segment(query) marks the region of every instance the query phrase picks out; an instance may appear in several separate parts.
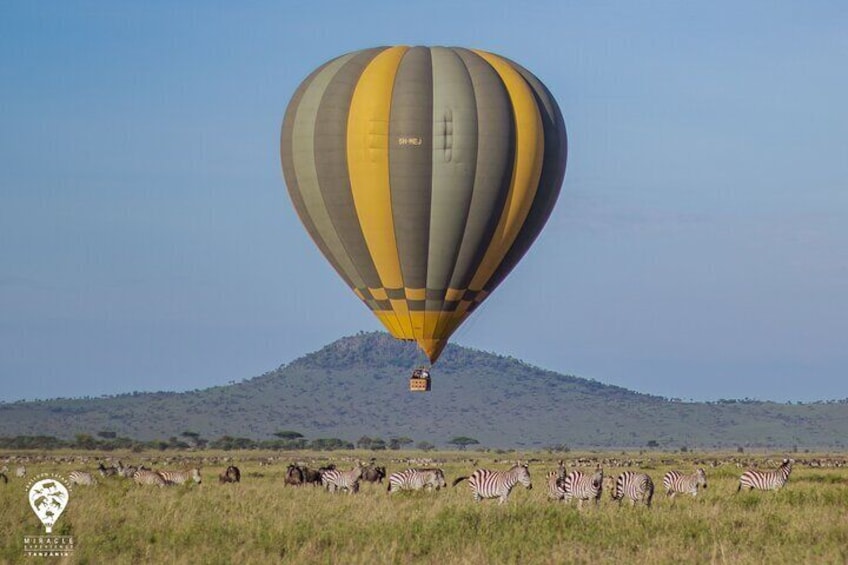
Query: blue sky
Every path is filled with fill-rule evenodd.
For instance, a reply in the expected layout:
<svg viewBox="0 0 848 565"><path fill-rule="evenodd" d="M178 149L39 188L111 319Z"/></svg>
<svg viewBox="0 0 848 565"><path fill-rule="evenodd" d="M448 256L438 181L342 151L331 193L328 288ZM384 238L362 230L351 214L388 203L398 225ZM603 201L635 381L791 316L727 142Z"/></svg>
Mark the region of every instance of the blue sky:
<svg viewBox="0 0 848 565"><path fill-rule="evenodd" d="M543 234L512 275L455 335L452 342L516 357L535 365L651 393L687 399L750 398L804 401L847 397L848 275L848 5L842 2L486 2L4 2L0 15L0 400L201 388L261 374L345 335L380 329L379 324L336 276L306 236L288 200L279 166L279 128L288 99L310 71L335 55L380 44L458 45L485 49L507 56L539 75L558 99L569 131L569 161L563 193Z"/></svg>

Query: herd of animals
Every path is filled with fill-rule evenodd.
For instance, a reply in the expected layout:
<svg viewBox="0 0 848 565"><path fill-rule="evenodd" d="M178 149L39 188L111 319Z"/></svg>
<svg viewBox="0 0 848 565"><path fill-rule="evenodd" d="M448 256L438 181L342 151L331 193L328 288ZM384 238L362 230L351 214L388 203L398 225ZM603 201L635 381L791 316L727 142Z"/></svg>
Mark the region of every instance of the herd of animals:
<svg viewBox="0 0 848 565"><path fill-rule="evenodd" d="M444 470L434 467L413 467L387 475L386 468L377 466L372 462L369 466L359 461L351 470L341 470L332 465L313 469L305 465L289 464L286 470L283 484L293 486L320 485L330 492L345 492L352 494L359 491L361 481L381 484L386 480L388 494L403 491L438 490L447 486ZM628 470L620 473L617 477L605 476L600 466L589 472L578 470L567 472L564 462L560 459L557 469L546 474L547 498L567 502L575 499L580 507L587 501L598 503L604 490L609 492L612 499L621 502L625 500L650 506L654 493L654 483L649 474ZM532 484L528 464L519 462L506 471L478 469L468 476L461 476L452 481L452 487L467 480L475 501L497 498L502 505L517 484L531 490ZM137 484L163 487L193 482L200 484L202 479L199 467L183 470L156 470L141 466L124 466L119 460L116 465L106 466L100 461L97 471L103 477L115 476L131 479ZM777 469L769 471L750 469L741 474L737 490L778 490L786 484L792 470L793 460L785 459ZM662 483L667 495L673 497L677 494L697 495L699 490L707 488L706 473L702 467L689 474L674 470L665 474ZM92 486L97 484L94 473L75 469L68 474L68 481L73 485ZM229 465L218 477L219 483L240 483L241 473L237 466ZM5 464L0 470L0 482L7 483L9 470ZM27 472L25 465L15 468L15 477L24 478Z"/></svg>

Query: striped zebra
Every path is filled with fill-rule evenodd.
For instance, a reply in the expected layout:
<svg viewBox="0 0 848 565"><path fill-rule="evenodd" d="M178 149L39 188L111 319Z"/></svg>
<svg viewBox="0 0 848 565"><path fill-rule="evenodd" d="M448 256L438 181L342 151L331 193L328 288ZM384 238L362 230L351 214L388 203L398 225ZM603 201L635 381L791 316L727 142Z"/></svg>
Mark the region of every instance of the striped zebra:
<svg viewBox="0 0 848 565"><path fill-rule="evenodd" d="M69 473L68 478L69 483L72 485L91 486L95 486L97 483L94 477L90 472L76 470Z"/></svg>
<svg viewBox="0 0 848 565"><path fill-rule="evenodd" d="M4 482L3 483L3 484L7 484L8 482L8 478L4 472L0 472L0 481Z"/></svg>
<svg viewBox="0 0 848 565"><path fill-rule="evenodd" d="M143 466L138 467L133 465L125 466L121 465L118 469L118 476L125 478L133 478L136 471L141 470L151 470Z"/></svg>
<svg viewBox="0 0 848 565"><path fill-rule="evenodd" d="M564 502L568 503L572 499L577 499L578 503L578 507L582 507L584 500L593 500L597 506L600 499L603 488L603 470L599 467L594 474L590 475L579 470L575 470L567 474L562 484L565 492Z"/></svg>
<svg viewBox="0 0 848 565"><path fill-rule="evenodd" d="M612 498L620 503L626 498L634 505L639 501L650 507L652 498L654 493L654 484L650 476L646 474L629 471L625 471L620 474L616 480L614 489L612 494Z"/></svg>
<svg viewBox="0 0 848 565"><path fill-rule="evenodd" d="M557 470L549 472L546 477L546 482L548 489L548 497L553 500L562 500L565 496L565 492L563 484L566 472L564 462L560 459Z"/></svg>
<svg viewBox="0 0 848 565"><path fill-rule="evenodd" d="M163 470L158 472L160 476L164 479L166 483L180 485L192 480L197 484L201 484L202 480L199 468L194 468L189 470L171 471Z"/></svg>
<svg viewBox="0 0 848 565"><path fill-rule="evenodd" d="M17 467L15 472L15 476L19 478L23 478L27 475L27 470L25 466L20 466L18 467Z"/></svg>
<svg viewBox="0 0 848 565"><path fill-rule="evenodd" d="M670 471L663 476L663 486L666 490L667 496L673 497L678 493L685 494L689 494L694 497L698 494L699 487L707 488L706 474L703 468L699 468L693 474L685 475L679 471Z"/></svg>
<svg viewBox="0 0 848 565"><path fill-rule="evenodd" d="M454 480L453 486L464 480L468 479L474 500L478 502L482 499L499 498L499 504L503 504L506 500L514 486L520 483L527 489L532 489L532 485L528 464L517 464L506 471L495 471L484 469L478 469L469 477L460 477Z"/></svg>
<svg viewBox="0 0 848 565"><path fill-rule="evenodd" d="M736 492L738 493L743 488L750 490L780 490L786 483L792 470L793 461L785 458L779 468L773 471L747 470L741 475L739 484Z"/></svg>
<svg viewBox="0 0 848 565"><path fill-rule="evenodd" d="M157 472L151 470L139 469L133 475L133 479L136 484L143 485L164 487L168 484L162 476Z"/></svg>
<svg viewBox="0 0 848 565"><path fill-rule="evenodd" d="M409 469L391 474L388 479L388 487L387 492L390 493L406 490L418 491L424 489L431 490L437 490L446 486L446 483L443 470L436 468L409 468Z"/></svg>
<svg viewBox="0 0 848 565"><path fill-rule="evenodd" d="M325 471L321 474L321 480L324 487L330 492L334 492L343 490L347 490L349 495L358 492L360 486L359 481L363 473L363 467L359 465L350 470L344 471L336 469L332 469Z"/></svg>

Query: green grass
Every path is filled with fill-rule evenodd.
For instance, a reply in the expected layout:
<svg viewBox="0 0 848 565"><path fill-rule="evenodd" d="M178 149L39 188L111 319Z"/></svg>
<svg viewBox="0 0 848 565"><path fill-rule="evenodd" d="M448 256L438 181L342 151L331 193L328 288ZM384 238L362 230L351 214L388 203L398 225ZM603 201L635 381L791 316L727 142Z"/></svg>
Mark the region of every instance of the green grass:
<svg viewBox="0 0 848 565"><path fill-rule="evenodd" d="M190 453L198 461L205 457L204 484L168 488L140 487L120 478L101 479L98 487L73 487L70 504L54 528L54 534L73 535L77 545L71 563L440 563L679 563L846 562L848 558L848 469L818 469L796 465L787 487L779 492L734 492L741 469L731 464L707 470L709 487L697 497L666 498L661 487L662 475L671 468L692 469L695 465L691 458L671 462L667 453L645 463L658 488L651 508L620 506L604 495L601 505L582 509L546 500L544 473L555 468L558 455L526 454L541 461L530 463L535 489L516 487L505 506L493 501L473 503L466 483L434 493L404 493L388 496L384 486L364 485L357 495L331 494L319 488L282 486L287 462L310 459L311 453L288 454L273 464L260 466L256 453L229 454L242 471L242 484L219 485L216 476L227 465L214 453ZM54 457L70 457L66 454L46 454L40 462L28 464L29 478L0 483L0 563L23 562L23 537L44 531L26 501L26 486L32 476L44 472L66 474L75 468L96 468L93 456L87 464L58 462ZM437 453L449 481L472 470L469 454ZM406 468L398 452L376 454L391 472ZM474 453L482 467L505 469L509 463L495 462L491 454ZM334 454L342 468L353 466L341 456L372 457L372 453ZM159 454L120 454L126 464ZM616 474L620 469L606 467L605 474ZM158 468L178 468L174 462Z"/></svg>

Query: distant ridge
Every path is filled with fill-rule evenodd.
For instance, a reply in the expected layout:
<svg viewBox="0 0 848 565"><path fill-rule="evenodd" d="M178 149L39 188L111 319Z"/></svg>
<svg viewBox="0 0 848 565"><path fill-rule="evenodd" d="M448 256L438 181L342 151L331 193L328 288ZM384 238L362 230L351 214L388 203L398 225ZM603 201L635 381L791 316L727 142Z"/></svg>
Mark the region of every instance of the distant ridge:
<svg viewBox="0 0 848 565"><path fill-rule="evenodd" d="M541 369L512 358L453 345L447 347L434 370L433 392L411 394L406 387L410 370L425 360L414 344L400 342L380 332L347 336L266 374L232 385L179 393L134 393L102 398L62 399L0 404L0 436L45 435L66 438L105 431L140 440L166 439L190 430L210 440L226 435L265 440L278 430L295 430L310 438L339 438L354 442L362 436L377 438L405 437L442 446L456 436L470 436L489 448L543 448L553 446L580 448L639 448L649 446L697 449L744 447L799 448L843 448L848 434L848 402L783 405L771 402L733 401L714 403L684 403Z"/></svg>

